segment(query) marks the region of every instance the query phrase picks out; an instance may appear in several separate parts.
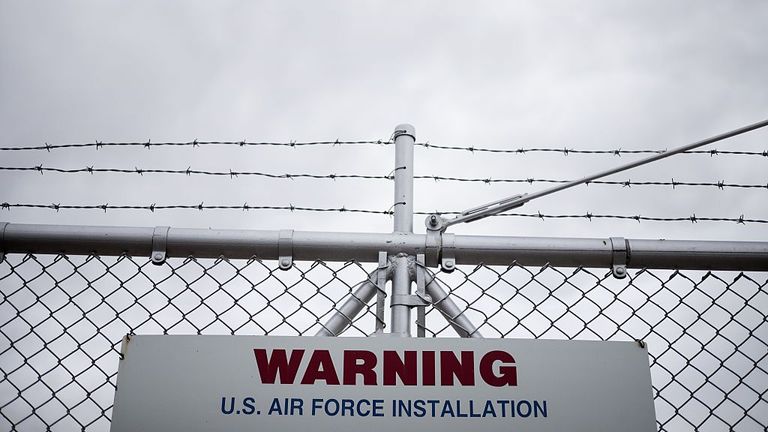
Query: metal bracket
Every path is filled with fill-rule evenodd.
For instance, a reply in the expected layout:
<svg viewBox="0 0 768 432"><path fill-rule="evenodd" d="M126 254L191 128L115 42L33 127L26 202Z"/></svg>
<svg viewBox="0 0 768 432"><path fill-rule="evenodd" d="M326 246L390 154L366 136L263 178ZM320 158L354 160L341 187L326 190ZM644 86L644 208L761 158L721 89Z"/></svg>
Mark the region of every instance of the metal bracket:
<svg viewBox="0 0 768 432"><path fill-rule="evenodd" d="M293 230L282 230L279 232L278 247L278 258L279 268L285 271L290 269L293 265Z"/></svg>
<svg viewBox="0 0 768 432"><path fill-rule="evenodd" d="M376 280L377 295L376 306L376 333L383 333L385 326L384 316L385 314L385 306L386 292L385 290L387 278L387 270L389 266L388 255L386 251L380 251L379 256Z"/></svg>
<svg viewBox="0 0 768 432"><path fill-rule="evenodd" d="M170 227L166 226L158 226L154 228L152 239L152 249L151 260L154 265L161 265L165 263L167 256L167 240Z"/></svg>
<svg viewBox="0 0 768 432"><path fill-rule="evenodd" d="M127 353L127 351L132 335L131 333L127 333L123 338L121 343L121 347L119 355L120 360L124 360Z"/></svg>
<svg viewBox="0 0 768 432"><path fill-rule="evenodd" d="M429 267L437 267L438 265L442 240L442 232L428 229L426 232L425 249L425 265Z"/></svg>
<svg viewBox="0 0 768 432"><path fill-rule="evenodd" d="M629 249L625 239L621 237L611 237L610 239L612 250L612 270L613 276L619 279L623 279L627 276L628 250Z"/></svg>
<svg viewBox="0 0 768 432"><path fill-rule="evenodd" d="M409 294L393 295L390 302L390 306L403 306L423 308L425 306L431 304L431 299L426 293L426 286L422 271L420 272L424 265L424 254L417 254L416 257L408 256L407 263L410 281L416 281L417 285L416 294ZM396 262L392 264L398 265Z"/></svg>
<svg viewBox="0 0 768 432"><path fill-rule="evenodd" d="M391 306L403 306L416 307L425 306L431 303L417 295L410 294L412 295L403 295L393 296L391 302Z"/></svg>
<svg viewBox="0 0 768 432"><path fill-rule="evenodd" d="M442 272L450 273L454 271L456 263L455 258L455 235L446 233L442 233L442 242L440 250L441 268Z"/></svg>
<svg viewBox="0 0 768 432"><path fill-rule="evenodd" d="M425 265L429 267L435 267L439 264L443 272L450 273L455 270L455 235L451 234L435 229L428 228L426 232L425 249Z"/></svg>
<svg viewBox="0 0 768 432"><path fill-rule="evenodd" d="M416 296L423 300L429 304L431 303L431 298L426 293L426 283L424 274L425 272L425 254L417 254L415 264ZM417 337L425 337L426 332L425 309L425 305L417 306L417 318L416 322L417 328Z"/></svg>

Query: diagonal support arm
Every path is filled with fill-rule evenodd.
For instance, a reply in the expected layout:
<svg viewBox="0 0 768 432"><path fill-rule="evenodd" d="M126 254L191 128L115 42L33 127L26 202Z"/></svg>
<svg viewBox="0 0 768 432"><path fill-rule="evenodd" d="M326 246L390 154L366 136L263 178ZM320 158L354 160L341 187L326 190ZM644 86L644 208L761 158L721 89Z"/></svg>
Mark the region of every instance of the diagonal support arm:
<svg viewBox="0 0 768 432"><path fill-rule="evenodd" d="M428 230L443 232L450 226L458 223L469 222L495 215L521 206L532 200L557 192L604 177L650 163L687 151L768 126L768 119L749 125L699 141L622 165L614 168L587 176L583 178L530 194L515 195L464 211L457 217L450 219L445 219L436 213L427 216L425 223Z"/></svg>
<svg viewBox="0 0 768 432"><path fill-rule="evenodd" d="M380 268L368 274L368 279L360 283L343 304L338 308L334 312L322 327L316 334L316 336L338 336L342 333L353 323L355 318L379 291L383 291L384 287L379 287L378 284L380 272L389 272L386 268Z"/></svg>
<svg viewBox="0 0 768 432"><path fill-rule="evenodd" d="M426 293L431 300L433 307L439 311L445 318L454 330L463 338L482 338L481 334L470 320L449 296L445 289L441 286L437 279L424 267L418 266L416 271L421 273L426 283Z"/></svg>

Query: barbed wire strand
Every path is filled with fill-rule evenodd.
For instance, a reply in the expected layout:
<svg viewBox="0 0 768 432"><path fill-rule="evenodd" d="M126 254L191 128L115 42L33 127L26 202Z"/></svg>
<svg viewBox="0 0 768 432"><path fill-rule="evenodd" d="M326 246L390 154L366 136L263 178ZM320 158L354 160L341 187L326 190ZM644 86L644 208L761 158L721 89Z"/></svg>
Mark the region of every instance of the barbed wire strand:
<svg viewBox="0 0 768 432"><path fill-rule="evenodd" d="M286 206L276 205L250 205L246 203L242 205L207 205L203 202L196 204L182 204L160 205L156 204L144 205L114 205L109 203L92 205L82 204L66 204L54 203L50 204L34 203L12 203L4 202L0 204L0 209L8 210L15 208L50 209L57 211L62 210L101 210L105 212L109 210L148 210L153 212L157 210L185 209L192 210L239 210L243 211L258 210L279 210L286 211L356 213L386 215L391 216L395 213L391 210L358 209L344 207L310 207L290 205ZM670 222L680 222L685 221L694 223L706 221L715 222L735 222L740 224L753 223L767 224L768 220L747 218L742 214L738 218L726 217L703 217L694 215L681 217L657 217L637 215L625 215L603 214L588 212L581 214L545 214L539 212L535 213L506 213L494 216L507 217L519 217L545 219L585 219L591 221L595 219L613 219L641 221ZM414 215L426 215L435 214L448 216L461 214L461 212L453 211L437 211L433 212L415 211Z"/></svg>
<svg viewBox="0 0 768 432"><path fill-rule="evenodd" d="M592 150L569 148L527 148L507 149L489 148L469 146L470 147L437 145L427 143L416 143L415 145L430 149L461 151L467 151L471 153L477 152L511 154L542 153L559 153L567 156L571 154L594 155L611 155L616 156L640 154L658 154L665 153L667 149L650 149L626 150L621 148L615 149L596 149ZM738 151L711 149L709 150L692 150L683 152L680 154L704 154L712 156L723 155L735 155L758 156L768 157L768 150L762 151Z"/></svg>
<svg viewBox="0 0 768 432"><path fill-rule="evenodd" d="M261 142L245 141L201 141L197 140L182 142L154 142L150 140L143 142L106 142L98 141L86 143L45 144L36 146L0 147L0 151L32 151L80 148L129 147L141 147L146 148L171 146L172 147L232 146L245 147L258 147L262 146L279 147L338 146L361 145L393 145L392 140L371 140L344 141L340 140L314 141ZM427 149L455 151L466 151L472 153L483 153L514 154L523 155L529 153L557 153L567 156L572 154L585 155L611 155L615 156L645 154L660 154L666 152L666 149L593 149L523 147L511 149L468 146L458 146L438 145L427 142L418 142L415 146ZM711 156L726 155L757 156L768 157L768 150L760 151L742 151L712 149L708 150L694 150L683 152L683 154L702 154Z"/></svg>
<svg viewBox="0 0 768 432"><path fill-rule="evenodd" d="M628 180L620 181L598 180L589 181L584 183L587 186L591 184L606 185L612 185L625 187L638 186L670 186L674 188L678 186L705 187L716 187L720 189L731 188L768 189L768 183L764 184L727 183L723 180L714 182L695 182L679 181L672 178L671 181L655 181L644 180L638 181ZM515 179L501 178L497 179L491 178L470 178L454 177L432 176L414 176L414 178L423 179L430 179L436 181L475 182L480 182L488 184L497 183L525 183L532 184L539 183L562 184L571 182L571 180L548 179L542 178L524 178Z"/></svg>
<svg viewBox="0 0 768 432"><path fill-rule="evenodd" d="M83 168L64 169L64 168L43 167L42 164L30 167L0 167L0 171L29 171L63 173L69 174L76 173L99 173L144 174L177 174L190 176L195 175L239 177L240 176L254 176L279 179L294 179L299 178L322 179L357 178L358 179L385 179L389 180L394 179L393 175L336 174L286 173L279 174L253 171L241 171L231 170L223 171L197 170L190 167L186 169L145 169L137 167L133 169L113 168L97 168L90 166Z"/></svg>
<svg viewBox="0 0 768 432"><path fill-rule="evenodd" d="M270 142L266 141L258 142L242 140L240 141L201 141L197 140L184 142L153 142L149 140L142 142L103 142L98 140L94 142L82 143L46 144L39 146L15 147L0 147L0 151L19 151L42 150L49 151L59 149L84 148L93 148L100 149L106 147L143 147L149 149L153 147L163 147L167 146L176 147L229 146L247 147L260 146L289 147L321 146L362 145L389 145L393 142L384 140L369 140L347 141L336 140L332 141L304 141Z"/></svg>
<svg viewBox="0 0 768 432"><path fill-rule="evenodd" d="M222 176L234 178L241 176L252 176L279 179L328 179L332 180L341 179L394 180L392 172L386 175L349 174L338 174L286 173L279 174L254 171L238 171L230 169L226 171L195 170L190 167L186 169L145 169L137 167L133 169L111 168L96 168L92 166L70 169L50 167L37 165L29 167L0 167L0 171L32 171L42 173L47 172L71 174L82 173L92 174L96 173L145 174L156 174ZM723 180L712 182L698 182L678 181L673 178L669 181L626 180L622 181L615 181L595 180L585 184L611 185L624 187L639 186L670 186L674 188L678 186L702 187L760 189L768 189L768 183L760 184L727 183ZM497 183L522 183L533 184L538 183L561 184L571 182L566 180L539 178L481 178L426 175L415 175L413 179L424 180L482 183L488 184Z"/></svg>

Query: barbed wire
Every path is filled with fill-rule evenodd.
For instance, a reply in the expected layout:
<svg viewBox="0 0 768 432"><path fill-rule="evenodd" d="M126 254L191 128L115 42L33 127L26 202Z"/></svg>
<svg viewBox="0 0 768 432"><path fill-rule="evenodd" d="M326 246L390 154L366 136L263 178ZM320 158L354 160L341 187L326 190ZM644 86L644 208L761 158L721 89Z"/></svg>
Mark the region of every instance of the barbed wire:
<svg viewBox="0 0 768 432"><path fill-rule="evenodd" d="M361 179L383 179L390 180L394 179L394 175L335 174L290 173L279 174L254 171L239 171L230 169L226 171L200 170L193 169L189 167L186 169L146 169L135 167L134 169L112 168L97 168L90 166L83 168L76 168L70 169L47 167L40 165L29 167L0 167L0 171L36 171L41 173L46 172L65 173L69 174L74 173L99 173L144 174L173 174L190 176L195 175L218 176L228 176L232 178L243 176L253 176L280 179L295 179L299 178L322 179L344 179L348 178Z"/></svg>
<svg viewBox="0 0 768 432"><path fill-rule="evenodd" d="M279 174L254 171L239 171L230 169L226 171L196 170L189 167L185 169L145 169L136 167L132 169L114 168L96 168L92 166L68 169L36 165L28 167L0 167L0 171L33 171L41 173L48 172L71 174L82 173L92 174L96 173L145 174L157 174L221 176L227 176L233 178L241 176L252 176L279 179L328 179L332 180L341 179L394 180L394 175L342 174L283 173ZM768 190L768 183L762 184L727 183L723 180L712 182L695 182L679 181L672 178L671 181L659 181L635 180L613 181L595 180L584 184L610 185L626 187L637 186L670 186L674 188L678 186L730 188L764 189ZM533 184L537 183L562 184L570 182L571 180L537 178L483 178L461 177L430 175L415 175L414 179L423 180L483 183L487 184L498 183L524 183Z"/></svg>
<svg viewBox="0 0 768 432"><path fill-rule="evenodd" d="M0 147L0 151L32 151L80 148L129 147L141 147L149 149L153 147L179 147L226 146L249 147L288 147L292 148L314 146L384 145L393 145L393 140L366 140L346 141L338 140L320 141L301 141L273 142L265 141L259 142L242 140L238 141L202 141L196 140L183 142L153 142L149 140L142 142L109 142L97 141L85 143L44 144L36 146ZM574 154L581 155L610 155L615 156L645 154L660 154L666 152L666 149L586 149L539 147L495 148L472 146L458 146L438 145L427 142L416 142L415 146L427 149L455 151L466 151L472 153L487 153L523 155L529 153L558 153L566 156ZM712 149L708 150L694 150L683 152L683 154L700 154L712 156L727 155L754 156L768 157L768 150L760 151L742 151Z"/></svg>
<svg viewBox="0 0 768 432"><path fill-rule="evenodd" d="M716 187L720 189L729 188L743 188L768 189L768 182L764 185L758 184L727 183L723 180L714 182L696 182L678 181L673 178L669 181L635 181L629 180L619 181L597 180L589 181L584 183L585 187L591 184L606 185L612 185L625 187L638 186L670 186L674 188L678 186L707 187ZM533 184L538 183L563 184L571 182L570 180L535 178L515 179L502 178L498 179L490 178L470 178L454 177L432 176L414 176L414 178L423 179L431 179L435 181L476 182L489 183L524 183Z"/></svg>
<svg viewBox="0 0 768 432"><path fill-rule="evenodd" d="M653 217L637 215L628 215L596 214L588 212L584 214L561 214L557 215L537 213L508 213L493 215L497 217L519 217L545 219L586 219L590 221L593 219L609 219L643 221L666 222L689 222L693 223L704 222L734 222L739 224L754 223L767 224L768 220L746 218L742 214L738 218L720 217L701 217L694 214L690 216L674 217ZM451 212L447 213L440 213L443 215L456 215L461 214L458 212ZM414 214L426 215L431 214L426 212L419 212Z"/></svg>
<svg viewBox="0 0 768 432"><path fill-rule="evenodd" d="M149 149L153 147L163 147L167 146L176 147L226 146L250 147L259 146L288 147L322 146L361 145L389 145L394 142L386 140L372 140L342 141L337 139L332 141L297 141L277 142L261 141L257 142L244 140L238 141L202 141L196 140L184 142L153 142L149 140L142 142L106 142L98 141L85 143L45 144L41 146L13 147L0 147L0 151L20 151L43 150L49 151L58 149L79 148L93 148L100 149L106 147L143 147Z"/></svg>
<svg viewBox="0 0 768 432"><path fill-rule="evenodd" d="M4 202L0 204L0 209L24 208L60 210L101 210L105 212L109 210L147 210L151 211L180 209L185 210L239 210L243 211L258 210L278 210L283 211L357 213L385 215L391 216L395 213L392 209L384 210L347 208L346 206L336 207L311 207L290 205L250 205L246 203L239 205L207 205L203 202L196 204L176 204L124 205L120 204L116 205L107 203L91 205L87 204L35 203L12 203ZM500 217L517 217L545 219L585 219L589 221L596 219L610 219L663 222L733 222L741 224L752 223L768 224L768 220L760 219L746 218L743 214L736 218L732 217L704 217L695 215L676 217L655 217L651 216L604 214L588 212L581 214L546 214L538 212L535 213L506 213L493 216ZM457 211L437 211L433 212L415 211L413 215L427 215L436 214L445 216L458 215L462 213Z"/></svg>
<svg viewBox="0 0 768 432"><path fill-rule="evenodd" d="M392 210L351 209L344 206L336 208L309 207L289 205L285 206L277 205L250 205L246 203L242 205L207 205L202 202L198 204L172 204L166 205L162 204L158 205L154 203L149 205L113 205L108 203L92 205L80 204L62 204L58 203L46 204L14 203L9 203L5 202L0 204L0 209L21 208L30 208L51 209L56 211L69 209L78 210L102 210L105 212L108 210L148 210L152 212L156 210L171 210L175 209L194 210L240 210L244 211L257 210L280 210L314 212L340 212L390 215L394 214Z"/></svg>
<svg viewBox="0 0 768 432"><path fill-rule="evenodd" d="M567 156L571 154L592 155L611 155L616 156L640 154L661 154L666 152L666 149L642 149L634 150L618 148L619 149L605 149L583 150L571 148L525 148L509 149L489 148L470 146L466 147L462 146L452 146L436 145L427 143L416 143L415 145L430 149L461 151L467 151L471 153L479 152L492 153L513 154L540 153L559 153ZM693 150L682 152L682 154L703 154L712 156L725 155L760 156L768 157L768 150L762 151L737 151L712 149L710 150Z"/></svg>

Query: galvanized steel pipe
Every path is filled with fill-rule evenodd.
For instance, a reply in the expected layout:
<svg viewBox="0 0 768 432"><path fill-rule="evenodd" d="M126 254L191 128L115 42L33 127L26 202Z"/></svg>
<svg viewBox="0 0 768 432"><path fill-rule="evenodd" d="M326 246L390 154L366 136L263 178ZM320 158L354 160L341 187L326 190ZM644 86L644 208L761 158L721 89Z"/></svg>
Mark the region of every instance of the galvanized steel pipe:
<svg viewBox="0 0 768 432"><path fill-rule="evenodd" d="M566 267L609 267L613 264L610 238L563 238L455 235L454 252L457 264L474 265L482 263L489 265L508 265L514 263L534 266L547 264ZM129 227L48 225L0 223L0 250L5 253L80 254L151 256L153 228ZM665 240L628 240L627 266L633 268L768 271L768 242ZM426 235L407 233L359 233L295 231L293 235L293 259L301 260L378 262L378 251L385 251L391 256L400 253L411 255L426 253ZM223 256L233 259L256 258L266 260L278 259L279 231L190 229L169 228L167 240L167 257L182 257L215 258Z"/></svg>
<svg viewBox="0 0 768 432"><path fill-rule="evenodd" d="M407 123L396 126L394 133L395 153L394 182L394 224L393 229L394 233L412 234L413 230L413 149L415 138L415 128ZM411 280L408 268L408 259L406 254L400 252L394 260L394 272L391 283L392 299L411 294ZM410 306L391 303L391 333L404 336L410 336L410 328L411 311Z"/></svg>

